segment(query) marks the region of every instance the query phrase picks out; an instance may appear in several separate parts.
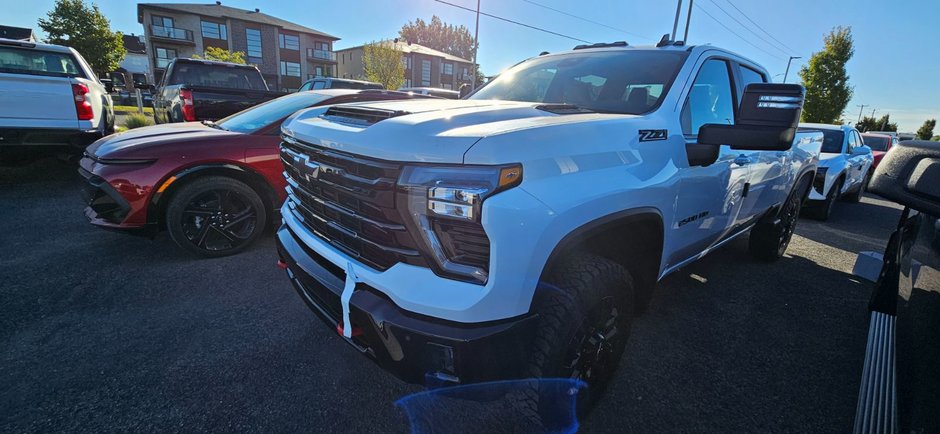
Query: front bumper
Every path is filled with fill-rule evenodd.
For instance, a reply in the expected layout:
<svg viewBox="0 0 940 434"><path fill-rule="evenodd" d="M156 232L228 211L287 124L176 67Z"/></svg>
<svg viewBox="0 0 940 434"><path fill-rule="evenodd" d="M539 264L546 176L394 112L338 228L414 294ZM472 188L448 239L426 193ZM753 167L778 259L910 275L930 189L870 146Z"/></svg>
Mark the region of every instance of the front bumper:
<svg viewBox="0 0 940 434"><path fill-rule="evenodd" d="M119 227L130 211L131 207L127 200L116 191L107 181L79 166L78 172L85 180L81 192L82 199L86 206L84 212L91 223L99 226L112 227Z"/></svg>
<svg viewBox="0 0 940 434"><path fill-rule="evenodd" d="M349 303L353 338L343 338L382 367L404 381L417 384L439 383L470 383L519 378L523 377L528 348L535 331L535 315L529 314L510 319L483 323L466 324L437 319L403 310L381 293L365 284L358 283ZM300 296L316 314L342 337L342 309L340 298L344 285L345 272L303 244L287 225L282 225L277 234L277 247L280 258L287 266L287 274Z"/></svg>

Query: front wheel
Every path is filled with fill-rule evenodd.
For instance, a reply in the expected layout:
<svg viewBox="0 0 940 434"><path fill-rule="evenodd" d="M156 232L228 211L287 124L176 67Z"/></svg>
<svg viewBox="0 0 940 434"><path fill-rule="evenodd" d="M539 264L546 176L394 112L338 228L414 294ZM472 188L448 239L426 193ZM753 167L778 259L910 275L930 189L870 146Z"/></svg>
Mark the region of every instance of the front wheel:
<svg viewBox="0 0 940 434"><path fill-rule="evenodd" d="M229 255L242 251L256 240L264 230L266 219L264 202L255 190L242 182L231 178L213 176L200 179L184 186L173 195L167 208L166 220L170 237L181 247L195 254L206 257L217 257Z"/></svg>
<svg viewBox="0 0 940 434"><path fill-rule="evenodd" d="M758 223L751 231L749 242L749 251L755 258L770 262L780 259L785 253L791 240L797 224L804 197L809 185L805 183L792 192L778 213L774 221Z"/></svg>
<svg viewBox="0 0 940 434"><path fill-rule="evenodd" d="M567 378L583 381L588 387L580 392L577 398L579 416L583 416L596 402L611 379L622 357L630 332L634 308L634 294L633 279L624 267L606 258L585 254L570 257L550 272L541 286L534 308L539 317L536 335L530 351L527 373L530 378ZM526 393L520 403L530 419L553 417L544 413L548 403L540 403L541 394L537 385Z"/></svg>

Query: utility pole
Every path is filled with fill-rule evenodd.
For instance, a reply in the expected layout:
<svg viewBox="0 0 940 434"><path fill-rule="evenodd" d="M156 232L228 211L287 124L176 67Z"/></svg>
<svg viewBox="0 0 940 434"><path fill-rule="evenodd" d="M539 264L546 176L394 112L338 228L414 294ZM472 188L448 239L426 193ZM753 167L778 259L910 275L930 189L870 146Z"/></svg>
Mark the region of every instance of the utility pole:
<svg viewBox="0 0 940 434"><path fill-rule="evenodd" d="M871 117L874 118L876 109L874 108L873 107Z"/></svg>
<svg viewBox="0 0 940 434"><path fill-rule="evenodd" d="M474 64L474 70L472 71L473 79L472 77L471 91L476 88L477 71L478 67L477 61L478 43L479 24L480 12L480 0L477 1L476 18L475 30L474 41L474 56L473 60Z"/></svg>
<svg viewBox="0 0 940 434"><path fill-rule="evenodd" d="M791 64L792 60L797 59L801 59L801 57L797 56L790 56L788 60L788 62L786 70L784 76L783 83L786 83L787 78L788 74Z"/></svg>
<svg viewBox="0 0 940 434"><path fill-rule="evenodd" d="M861 122L862 112L863 111L865 107L869 107L871 105L867 105L861 104L863 105L857 105L857 107L860 107L859 116L856 125Z"/></svg>
<svg viewBox="0 0 940 434"><path fill-rule="evenodd" d="M693 2L695 0L689 0L689 5L687 15L687 19L684 33L683 42L684 44L687 40L688 34L691 17Z"/></svg>

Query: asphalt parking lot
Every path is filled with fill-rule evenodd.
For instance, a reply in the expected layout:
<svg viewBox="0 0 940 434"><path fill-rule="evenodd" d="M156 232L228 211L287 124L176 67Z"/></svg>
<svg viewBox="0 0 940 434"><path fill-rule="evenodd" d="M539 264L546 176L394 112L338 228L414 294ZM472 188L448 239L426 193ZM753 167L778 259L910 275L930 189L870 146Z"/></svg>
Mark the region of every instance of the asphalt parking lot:
<svg viewBox="0 0 940 434"><path fill-rule="evenodd" d="M19 168L0 168L0 377L0 432L96 431L256 431L407 432L407 420L394 404L397 399L423 389L396 381L348 346L306 308L276 264L273 238L268 236L242 255L213 260L193 259L163 235L153 240L99 230L86 223L78 195L81 182L73 164L48 158ZM841 432L851 430L866 341L870 284L851 275L856 251L881 251L901 212L896 205L867 196L860 204L840 203L827 224L802 218L787 256L775 265L752 261L741 239L664 280L647 314L637 319L624 361L606 396L582 426L585 432L792 431ZM940 294L940 257L921 245L914 256L924 264L915 294L928 300Z"/></svg>

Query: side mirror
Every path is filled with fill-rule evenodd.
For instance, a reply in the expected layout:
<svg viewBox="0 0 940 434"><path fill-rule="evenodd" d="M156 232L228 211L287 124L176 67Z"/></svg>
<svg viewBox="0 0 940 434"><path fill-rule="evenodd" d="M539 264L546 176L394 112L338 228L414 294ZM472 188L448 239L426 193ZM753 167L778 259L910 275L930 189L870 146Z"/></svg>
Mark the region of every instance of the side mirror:
<svg viewBox="0 0 940 434"><path fill-rule="evenodd" d="M866 145L861 145L863 146L858 146L854 148L852 154L855 155L867 155L872 153L872 151L870 147Z"/></svg>
<svg viewBox="0 0 940 434"><path fill-rule="evenodd" d="M112 80L110 79L99 79L99 80L103 86L104 86L107 93L113 93L114 91L114 85Z"/></svg>
<svg viewBox="0 0 940 434"><path fill-rule="evenodd" d="M917 140L919 141L904 141L894 146L888 151L875 171L869 185L869 191L907 207L935 216L940 216L940 142Z"/></svg>
<svg viewBox="0 0 940 434"><path fill-rule="evenodd" d="M470 84L465 83L459 87L459 99L462 99L471 93L472 90Z"/></svg>
<svg viewBox="0 0 940 434"><path fill-rule="evenodd" d="M704 124L699 130L698 143L709 145L730 145L731 149L749 150L782 151L791 149L799 121L804 98L804 88L798 84L753 83L746 86L738 114L737 123L733 125L715 124Z"/></svg>

